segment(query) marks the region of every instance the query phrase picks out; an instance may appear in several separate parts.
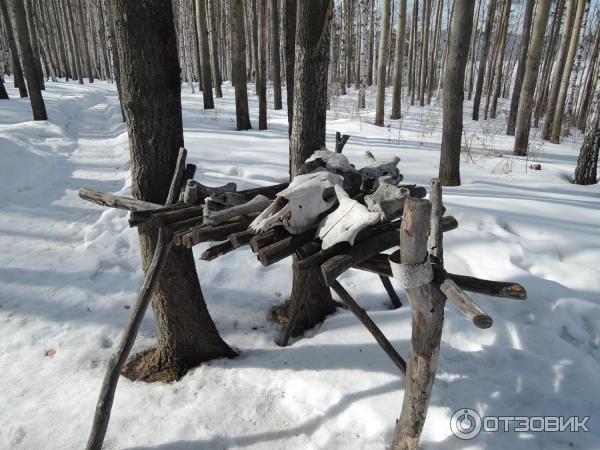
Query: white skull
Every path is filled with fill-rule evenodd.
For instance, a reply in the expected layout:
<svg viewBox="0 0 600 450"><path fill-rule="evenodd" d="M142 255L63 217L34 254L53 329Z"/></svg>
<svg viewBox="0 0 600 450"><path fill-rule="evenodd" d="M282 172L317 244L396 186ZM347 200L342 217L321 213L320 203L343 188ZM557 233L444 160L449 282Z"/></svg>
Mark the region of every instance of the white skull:
<svg viewBox="0 0 600 450"><path fill-rule="evenodd" d="M362 177L362 183L361 190L364 191L371 190L376 182L380 177L388 175L392 177L393 180L397 185L403 178L398 169L397 166L400 161L400 158L396 156L391 159L393 160L383 161L377 161L371 152L367 150L366 156L369 161L369 164L359 170Z"/></svg>
<svg viewBox="0 0 600 450"><path fill-rule="evenodd" d="M370 212L366 207L355 200L351 199L345 191L339 186L335 186L335 191L339 201L339 207L322 220L317 231L317 235L322 241L322 249L324 250L331 247L340 242L349 242L352 246L356 237L361 230L380 221L381 214L377 212Z"/></svg>
<svg viewBox="0 0 600 450"><path fill-rule="evenodd" d="M355 172L356 170L349 162L347 158L343 154L330 151L326 149L322 149L314 152L305 162L308 163L313 161L322 160L325 164L325 168L328 170L337 171L341 173Z"/></svg>
<svg viewBox="0 0 600 450"><path fill-rule="evenodd" d="M315 226L319 215L331 208L337 200L333 190L334 186L341 186L343 182L342 176L328 172L317 172L308 174L296 176L286 189L278 193L275 201L267 208L250 224L249 228L257 233L267 231L276 226L283 226L290 234L299 234Z"/></svg>

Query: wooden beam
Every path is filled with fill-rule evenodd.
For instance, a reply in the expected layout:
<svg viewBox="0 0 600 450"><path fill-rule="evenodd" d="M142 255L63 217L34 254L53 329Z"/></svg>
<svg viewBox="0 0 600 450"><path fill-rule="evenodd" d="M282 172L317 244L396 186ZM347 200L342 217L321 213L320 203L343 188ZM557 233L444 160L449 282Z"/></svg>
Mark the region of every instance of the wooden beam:
<svg viewBox="0 0 600 450"><path fill-rule="evenodd" d="M475 326L482 329L486 329L491 327L493 322L492 318L467 294L451 279L445 279L440 285L440 290L452 301L468 320L472 321Z"/></svg>
<svg viewBox="0 0 600 450"><path fill-rule="evenodd" d="M380 274L379 277L393 305L394 309L398 309L403 305L393 286L389 278Z"/></svg>
<svg viewBox="0 0 600 450"><path fill-rule="evenodd" d="M179 196L181 189L181 185L183 177L185 170L185 163L187 154L187 150L185 148L181 147L179 151L175 169L168 194L165 204L170 205L177 202L179 200Z"/></svg>
<svg viewBox="0 0 600 450"><path fill-rule="evenodd" d="M103 206L131 211L137 211L150 210L158 208L162 208L163 205L143 201L108 193L104 193L87 188L79 188L79 197L87 201Z"/></svg>

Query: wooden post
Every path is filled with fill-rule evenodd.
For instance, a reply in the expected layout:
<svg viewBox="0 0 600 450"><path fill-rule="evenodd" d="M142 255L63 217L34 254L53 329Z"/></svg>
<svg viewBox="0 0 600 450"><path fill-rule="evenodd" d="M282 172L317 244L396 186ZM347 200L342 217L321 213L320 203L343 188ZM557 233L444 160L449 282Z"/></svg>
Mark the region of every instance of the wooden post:
<svg viewBox="0 0 600 450"><path fill-rule="evenodd" d="M443 266L443 235L441 227L441 222L443 213L442 194L442 185L439 177L431 180L430 202L432 206L430 224L431 231L430 232L429 243L430 253L437 263Z"/></svg>
<svg viewBox="0 0 600 450"><path fill-rule="evenodd" d="M342 153L344 147L350 137L349 135L343 135L339 132L336 132L336 143L335 152L340 153Z"/></svg>
<svg viewBox="0 0 600 450"><path fill-rule="evenodd" d="M396 425L392 449L397 450L416 449L418 446L427 411L435 376L436 366L440 345L443 321L444 298L434 282L425 285L406 289L407 295L411 308L413 318L410 355L408 363L405 390L401 415ZM400 252L401 262L405 264L423 264L427 258L427 242L430 226L431 205L428 201L409 198L405 203L402 226L400 232Z"/></svg>

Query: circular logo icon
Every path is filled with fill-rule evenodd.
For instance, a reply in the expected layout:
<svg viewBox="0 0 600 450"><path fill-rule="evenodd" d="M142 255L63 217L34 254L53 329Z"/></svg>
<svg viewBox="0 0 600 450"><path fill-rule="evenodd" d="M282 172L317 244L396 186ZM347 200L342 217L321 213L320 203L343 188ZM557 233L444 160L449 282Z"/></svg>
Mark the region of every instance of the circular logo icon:
<svg viewBox="0 0 600 450"><path fill-rule="evenodd" d="M482 425L482 420L478 413L472 409L468 408L463 408L454 412L453 416L451 418L451 429L453 434L457 437L463 440L469 440L475 438L480 433Z"/></svg>

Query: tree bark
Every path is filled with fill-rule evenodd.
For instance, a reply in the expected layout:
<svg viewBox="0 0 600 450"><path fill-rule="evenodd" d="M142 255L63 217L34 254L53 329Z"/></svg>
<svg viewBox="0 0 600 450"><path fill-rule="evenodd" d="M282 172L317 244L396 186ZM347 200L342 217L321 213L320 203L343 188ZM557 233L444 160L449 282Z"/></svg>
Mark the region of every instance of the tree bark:
<svg viewBox="0 0 600 450"><path fill-rule="evenodd" d="M443 129L440 158L439 177L444 186L457 186L461 185L460 174L460 157L463 123L464 83L466 66L468 58L468 49L473 23L474 4L476 0L455 0L453 20L450 29L448 50L444 75L445 82L443 100Z"/></svg>
<svg viewBox="0 0 600 450"><path fill-rule="evenodd" d="M390 16L391 0L383 0L381 27L380 36L377 75L377 87L376 108L375 125L380 126L384 125L385 92L386 84L386 69L389 50L389 40Z"/></svg>
<svg viewBox="0 0 600 450"><path fill-rule="evenodd" d="M515 125L518 107L521 91L524 76L530 37L531 27L533 15L533 9L535 4L535 0L526 0L521 37L521 42L519 52L519 56L518 65L513 88L507 126L507 135L514 136L515 132Z"/></svg>
<svg viewBox="0 0 600 450"><path fill-rule="evenodd" d="M530 45L527 58L525 72L518 109L514 149L513 154L520 156L524 156L527 154L532 111L533 107L533 97L543 48L545 31L550 9L551 0L539 0L532 32Z"/></svg>
<svg viewBox="0 0 600 450"><path fill-rule="evenodd" d="M135 198L164 205L167 197L179 150L183 145L180 74L171 0L112 0L112 5L116 37L121 66L122 101L127 123L132 164L132 191ZM132 363L139 378L147 380L177 380L190 369L207 360L235 354L220 337L205 304L191 251L183 247L177 247L170 252L152 300L152 304L157 330L157 347ZM147 271L156 245L157 235L155 226L144 224L139 226L143 269Z"/></svg>
<svg viewBox="0 0 600 450"><path fill-rule="evenodd" d="M333 0L313 0L298 2L297 14L295 74L294 79L294 103L292 131L290 142L291 172L293 176L298 175L300 167L313 152L325 145L327 82L329 51L330 27L333 4ZM294 259L292 291L290 302L290 320L283 341L283 345L291 337L300 335L306 330L323 321L325 316L333 312L336 307L331 297L330 291L324 282L319 267L301 270L297 267Z"/></svg>
<svg viewBox="0 0 600 450"><path fill-rule="evenodd" d="M196 0L196 15L197 27L199 38L201 61L201 71L203 103L205 109L214 109L214 102L212 89L210 56L209 43L209 39L207 27L206 4L206 0Z"/></svg>
<svg viewBox="0 0 600 450"><path fill-rule="evenodd" d="M368 0L360 0L360 27L361 31L360 36L360 73L358 78L360 83L358 101L358 109L365 109L365 99L367 82L368 62Z"/></svg>
<svg viewBox="0 0 600 450"><path fill-rule="evenodd" d="M27 84L33 116L33 120L47 120L47 115L39 81L38 73L35 66L33 51L31 45L24 0L13 0L12 2L15 25L15 29L22 57L24 73ZM6 0L0 0L3 4L3 9L6 10L5 4Z"/></svg>
<svg viewBox="0 0 600 450"><path fill-rule="evenodd" d="M267 0L258 0L258 30L259 50L257 82L257 92L259 100L259 130L267 130L267 105L266 92L267 70L267 23L268 19L267 14Z"/></svg>
<svg viewBox="0 0 600 450"><path fill-rule="evenodd" d="M425 106L425 94L428 76L429 48L430 21L431 11L431 0L424 0L423 23L421 55L421 64L419 88L419 102L420 106Z"/></svg>
<svg viewBox="0 0 600 450"><path fill-rule="evenodd" d="M587 119L585 136L577 162L575 173L575 183L581 185L588 185L597 183L597 169L600 146L600 89L597 89L594 95L592 110Z"/></svg>
<svg viewBox="0 0 600 450"><path fill-rule="evenodd" d="M493 83L491 83L491 92L488 93L488 103L491 99L491 104L489 110L489 118L496 118L497 100L500 94L502 79L502 71L509 24L512 0L505 0L503 15L503 20L499 37L498 47L493 69ZM486 105L486 119L488 109Z"/></svg>
<svg viewBox="0 0 600 450"><path fill-rule="evenodd" d="M243 0L231 0L230 5L230 18L231 16L230 28L232 43L231 55L232 59L232 75L235 91L236 113L236 122L237 130L247 130L252 128L249 116L248 100L246 76L246 47L244 23L243 17L244 13Z"/></svg>
<svg viewBox="0 0 600 450"><path fill-rule="evenodd" d="M210 26L209 35L212 76L215 89L215 98L223 98L221 86L222 81L218 55L219 51L219 45L217 33L217 23L215 13L215 0L208 0L208 17Z"/></svg>
<svg viewBox="0 0 600 450"><path fill-rule="evenodd" d="M285 44L285 60L286 82L287 105L288 121L288 134L291 138L292 130L294 95L295 50L296 32L297 0L285 0L285 11L284 15L286 35ZM291 161L291 146L290 149L290 171L292 166Z"/></svg>
<svg viewBox="0 0 600 450"><path fill-rule="evenodd" d="M271 54L272 72L273 96L274 110L282 110L281 78L280 51L280 47L279 43L280 39L279 26L279 11L278 4L279 0L270 0L271 36Z"/></svg>
<svg viewBox="0 0 600 450"><path fill-rule="evenodd" d="M24 77L21 63L17 46L14 35L14 28L13 28L7 0L0 0L0 16L2 17L7 37L11 59L15 87L18 87L19 91L20 97L24 98L28 96L27 88Z"/></svg>
<svg viewBox="0 0 600 450"><path fill-rule="evenodd" d="M45 90L44 75L42 67L38 39L40 32L37 28L36 23L36 12L32 2L32 0L26 0L25 5L27 22L29 31L30 39L36 72L38 77L38 81L41 90Z"/></svg>
<svg viewBox="0 0 600 450"><path fill-rule="evenodd" d="M475 88L475 93L473 101L473 107L472 120L479 120L479 111L487 62L490 44L491 34L495 11L496 4L496 0L490 0L488 8L486 23L480 55L477 80Z"/></svg>
<svg viewBox="0 0 600 450"><path fill-rule="evenodd" d="M93 83L94 81L92 69L91 59L89 51L87 32L85 22L85 12L84 3L80 0L79 1L78 8L78 14L80 35L82 50L82 59L85 66L89 83Z"/></svg>
<svg viewBox="0 0 600 450"><path fill-rule="evenodd" d="M404 49L406 29L406 0L400 0L400 3L398 11L398 30L396 40L394 67L394 81L392 103L392 111L390 117L392 119L401 119L402 87L402 76L404 60Z"/></svg>

